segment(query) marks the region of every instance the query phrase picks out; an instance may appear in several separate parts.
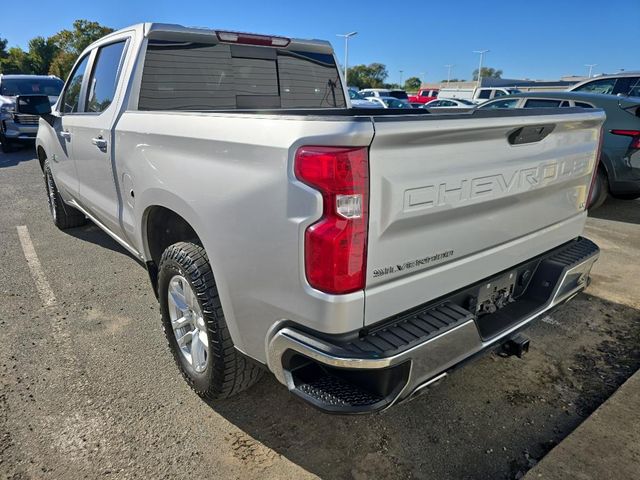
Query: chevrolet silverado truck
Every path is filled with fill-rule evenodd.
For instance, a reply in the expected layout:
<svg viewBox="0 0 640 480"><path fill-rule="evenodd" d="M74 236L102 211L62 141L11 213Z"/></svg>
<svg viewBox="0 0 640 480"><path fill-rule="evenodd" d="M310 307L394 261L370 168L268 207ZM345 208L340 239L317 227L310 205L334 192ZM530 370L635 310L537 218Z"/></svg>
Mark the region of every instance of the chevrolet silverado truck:
<svg viewBox="0 0 640 480"><path fill-rule="evenodd" d="M53 222L62 229L80 226L89 218L145 265L158 300L166 339L180 372L195 392L208 399L226 398L254 384L268 370L292 393L325 412L349 414L379 411L415 396L471 358L504 345L519 354L527 345L520 331L585 288L599 247L581 236L586 218L586 204L597 163L603 112L577 108L432 114L419 110L353 109L329 42L147 23L119 30L90 45L78 59L55 107L31 95L19 107L41 115L36 147Z"/></svg>

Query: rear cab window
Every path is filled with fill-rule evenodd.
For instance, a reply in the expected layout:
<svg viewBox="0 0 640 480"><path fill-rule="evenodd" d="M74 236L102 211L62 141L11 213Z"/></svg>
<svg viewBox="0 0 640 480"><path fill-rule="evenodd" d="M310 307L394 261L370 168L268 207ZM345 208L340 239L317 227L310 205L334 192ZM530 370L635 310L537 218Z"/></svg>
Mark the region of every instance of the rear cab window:
<svg viewBox="0 0 640 480"><path fill-rule="evenodd" d="M214 44L149 40L144 65L138 106L139 110L183 110L187 111L253 109L345 108L346 104L336 64L331 54L288 50L276 48L222 43Z"/></svg>

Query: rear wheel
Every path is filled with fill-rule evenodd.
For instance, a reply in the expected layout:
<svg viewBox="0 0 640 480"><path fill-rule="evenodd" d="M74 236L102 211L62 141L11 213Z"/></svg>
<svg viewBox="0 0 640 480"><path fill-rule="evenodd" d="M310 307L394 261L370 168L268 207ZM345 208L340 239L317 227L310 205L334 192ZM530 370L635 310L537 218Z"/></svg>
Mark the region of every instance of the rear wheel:
<svg viewBox="0 0 640 480"><path fill-rule="evenodd" d="M253 385L262 376L262 369L234 348L225 319L213 274L204 248L196 242L179 242L167 248L161 257L158 279L158 291L164 332L176 363L186 381L197 394L204 398L211 399L227 398Z"/></svg>
<svg viewBox="0 0 640 480"><path fill-rule="evenodd" d="M48 204L51 216L55 225L61 230L80 226L85 224L87 220L84 214L78 210L64 203L59 193L54 180L48 160L44 160L43 169Z"/></svg>
<svg viewBox="0 0 640 480"><path fill-rule="evenodd" d="M608 195L608 183L606 174L602 168L599 168L596 174L596 178L594 180L594 184L589 198L588 205L588 210L594 210L598 208L603 204L606 199Z"/></svg>

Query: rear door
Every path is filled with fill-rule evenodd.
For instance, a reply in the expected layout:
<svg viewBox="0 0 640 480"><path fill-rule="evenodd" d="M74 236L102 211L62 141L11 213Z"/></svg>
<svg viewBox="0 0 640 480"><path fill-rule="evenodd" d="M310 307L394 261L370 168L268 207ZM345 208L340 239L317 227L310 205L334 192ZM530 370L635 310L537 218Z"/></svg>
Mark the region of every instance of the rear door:
<svg viewBox="0 0 640 480"><path fill-rule="evenodd" d="M81 121L75 126L73 134L74 149L73 153L79 181L79 194L83 206L112 232L118 234L120 227L118 216L118 208L119 204L111 158L112 154L112 138L111 134L117 110L116 94L126 50L128 38L122 38L98 47L93 57L84 100L84 111Z"/></svg>
<svg viewBox="0 0 640 480"><path fill-rule="evenodd" d="M397 117L375 117L375 135L370 148L370 209L365 323L371 323L449 293L506 269L557 246L580 234L586 217L585 205L595 162L600 129L604 116L601 111L564 114L558 109L543 115L543 110L503 111L478 111L472 115L432 115L412 119Z"/></svg>

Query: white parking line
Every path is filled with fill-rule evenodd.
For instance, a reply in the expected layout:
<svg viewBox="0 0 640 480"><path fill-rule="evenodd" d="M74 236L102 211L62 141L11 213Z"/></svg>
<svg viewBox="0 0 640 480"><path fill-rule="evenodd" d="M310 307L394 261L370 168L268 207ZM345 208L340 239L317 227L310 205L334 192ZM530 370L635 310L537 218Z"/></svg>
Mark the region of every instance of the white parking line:
<svg viewBox="0 0 640 480"><path fill-rule="evenodd" d="M17 226L18 236L29 268L42 302L45 307L50 307L56 305L56 299L54 293L49 284L46 278L40 262L38 258L33 244L27 226Z"/></svg>

